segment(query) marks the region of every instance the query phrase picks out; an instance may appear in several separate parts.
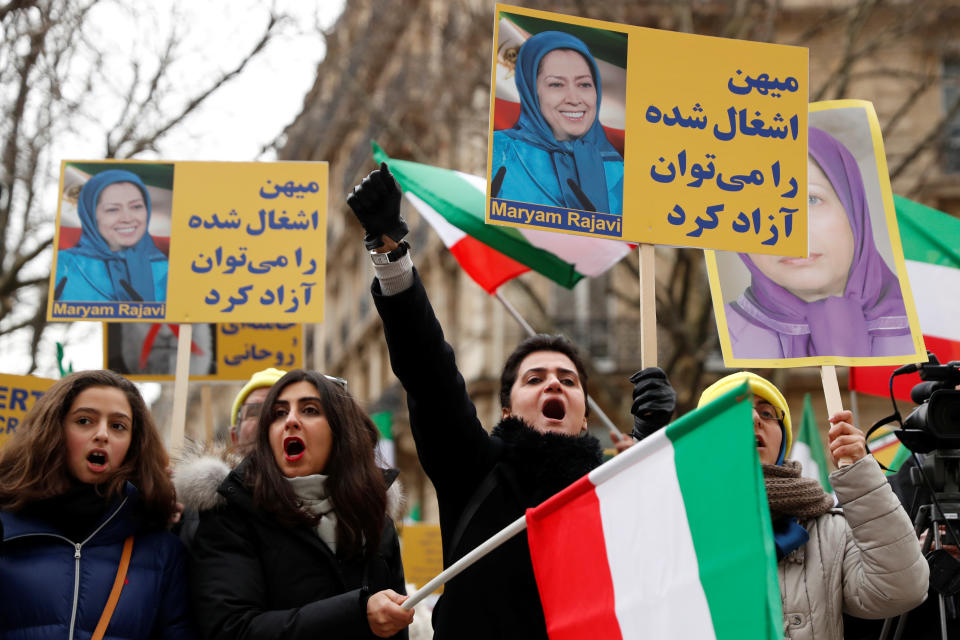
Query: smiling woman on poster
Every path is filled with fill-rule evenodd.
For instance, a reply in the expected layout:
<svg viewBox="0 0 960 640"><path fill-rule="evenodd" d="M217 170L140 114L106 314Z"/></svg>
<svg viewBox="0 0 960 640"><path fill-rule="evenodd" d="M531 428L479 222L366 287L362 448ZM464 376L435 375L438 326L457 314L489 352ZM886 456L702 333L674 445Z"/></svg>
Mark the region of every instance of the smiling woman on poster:
<svg viewBox="0 0 960 640"><path fill-rule="evenodd" d="M910 354L914 349L899 280L884 261L875 244L863 180L853 155L843 144L823 130L810 127L808 167L809 257L803 258L748 254L739 254L751 275L751 283L744 293L725 309L733 354L736 358L788 358L814 356L874 357Z"/></svg>
<svg viewBox="0 0 960 640"><path fill-rule="evenodd" d="M146 187L138 175L126 170L110 169L92 176L81 189L77 205L82 231L80 239L74 247L60 251L57 257L54 300L61 301L105 302L120 301L165 301L168 266L167 258L155 245L148 232L151 214L151 199Z"/></svg>
<svg viewBox="0 0 960 640"><path fill-rule="evenodd" d="M491 170L493 174L491 195L498 198L582 210L622 214L623 202L623 158L608 140L598 118L602 95L600 74L596 63L585 43L570 34L554 31L545 31L531 37L520 47L515 68L516 85L520 96L521 112L514 128L494 132Z"/></svg>

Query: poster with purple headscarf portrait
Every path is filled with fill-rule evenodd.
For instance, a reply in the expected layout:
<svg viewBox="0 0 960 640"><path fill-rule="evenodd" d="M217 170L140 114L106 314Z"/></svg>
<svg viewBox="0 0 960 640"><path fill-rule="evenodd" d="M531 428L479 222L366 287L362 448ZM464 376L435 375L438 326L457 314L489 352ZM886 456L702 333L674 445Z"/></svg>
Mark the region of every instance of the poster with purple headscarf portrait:
<svg viewBox="0 0 960 640"><path fill-rule="evenodd" d="M705 252L713 302L724 361L727 367L780 367L834 365L857 366L905 364L927 360L904 262L879 124L872 103L858 100L841 100L810 104L808 140L808 256L799 258L730 252Z"/></svg>

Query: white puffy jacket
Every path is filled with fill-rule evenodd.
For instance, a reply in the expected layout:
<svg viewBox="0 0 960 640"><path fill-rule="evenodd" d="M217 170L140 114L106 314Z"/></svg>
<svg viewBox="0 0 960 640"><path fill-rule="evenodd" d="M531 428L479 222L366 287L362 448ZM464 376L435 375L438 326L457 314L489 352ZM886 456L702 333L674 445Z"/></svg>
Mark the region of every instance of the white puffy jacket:
<svg viewBox="0 0 960 640"><path fill-rule="evenodd" d="M928 566L920 551L920 546L912 525L873 457L868 455L855 463L831 473L830 481L843 508L800 523L808 530L810 541L778 562L778 569L783 608L785 637L794 640L843 640L842 611L860 618L874 619L891 617L912 609L925 599L928 587Z"/></svg>

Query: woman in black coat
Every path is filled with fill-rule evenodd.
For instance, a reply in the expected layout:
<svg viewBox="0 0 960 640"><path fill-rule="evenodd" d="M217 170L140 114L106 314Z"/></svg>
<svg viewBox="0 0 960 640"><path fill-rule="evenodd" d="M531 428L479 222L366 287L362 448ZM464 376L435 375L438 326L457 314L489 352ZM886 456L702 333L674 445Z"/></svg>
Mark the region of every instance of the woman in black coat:
<svg viewBox="0 0 960 640"><path fill-rule="evenodd" d="M265 399L254 450L219 486L220 505L203 513L192 552L192 586L199 624L208 638L405 638L414 613L402 609L404 582L397 535L386 511L386 482L374 459L377 430L347 391L316 372L293 370L278 381Z"/></svg>

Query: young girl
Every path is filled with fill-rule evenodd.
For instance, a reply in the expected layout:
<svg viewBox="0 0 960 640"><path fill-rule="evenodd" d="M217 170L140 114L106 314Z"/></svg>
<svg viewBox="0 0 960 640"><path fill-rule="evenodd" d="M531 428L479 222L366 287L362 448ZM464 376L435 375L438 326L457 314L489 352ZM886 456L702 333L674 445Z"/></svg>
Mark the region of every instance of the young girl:
<svg viewBox="0 0 960 640"><path fill-rule="evenodd" d="M76 372L53 385L36 403L0 454L0 521L4 530L0 551L0 638L82 638L101 637L138 639L195 637L188 612L184 553L179 540L165 530L175 510L174 489L166 471L168 459L155 426L139 392L131 382L110 371ZM112 614L103 615L115 582L122 588ZM116 578L128 541L132 542L125 578ZM103 629L99 636L93 635L99 624Z"/></svg>

